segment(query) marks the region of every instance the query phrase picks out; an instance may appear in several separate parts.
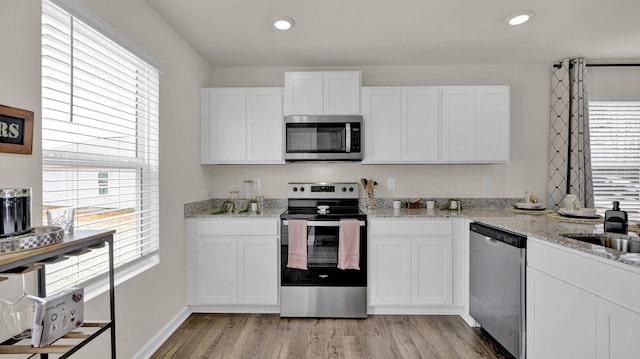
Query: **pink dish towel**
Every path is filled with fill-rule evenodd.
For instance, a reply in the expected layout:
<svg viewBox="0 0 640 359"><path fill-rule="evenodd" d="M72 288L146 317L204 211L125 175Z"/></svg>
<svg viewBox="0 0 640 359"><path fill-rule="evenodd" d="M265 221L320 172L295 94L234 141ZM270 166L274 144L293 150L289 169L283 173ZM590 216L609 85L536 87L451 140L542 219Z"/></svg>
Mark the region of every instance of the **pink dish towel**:
<svg viewBox="0 0 640 359"><path fill-rule="evenodd" d="M339 236L338 253L338 268L343 270L350 269L360 270L359 264L360 258L360 225L359 220L351 219L342 219L340 222Z"/></svg>
<svg viewBox="0 0 640 359"><path fill-rule="evenodd" d="M307 220L288 220L288 257L287 268L307 270Z"/></svg>

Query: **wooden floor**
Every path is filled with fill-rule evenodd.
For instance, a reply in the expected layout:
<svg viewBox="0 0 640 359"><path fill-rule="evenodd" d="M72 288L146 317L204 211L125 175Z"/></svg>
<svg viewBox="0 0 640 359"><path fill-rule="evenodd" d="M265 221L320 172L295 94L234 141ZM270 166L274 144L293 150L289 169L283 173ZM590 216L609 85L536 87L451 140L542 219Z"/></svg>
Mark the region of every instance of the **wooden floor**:
<svg viewBox="0 0 640 359"><path fill-rule="evenodd" d="M429 316L371 315L366 319L299 319L281 318L276 314L192 314L151 358L159 358L363 358L447 358L513 358L481 329L468 327L464 321L457 316Z"/></svg>

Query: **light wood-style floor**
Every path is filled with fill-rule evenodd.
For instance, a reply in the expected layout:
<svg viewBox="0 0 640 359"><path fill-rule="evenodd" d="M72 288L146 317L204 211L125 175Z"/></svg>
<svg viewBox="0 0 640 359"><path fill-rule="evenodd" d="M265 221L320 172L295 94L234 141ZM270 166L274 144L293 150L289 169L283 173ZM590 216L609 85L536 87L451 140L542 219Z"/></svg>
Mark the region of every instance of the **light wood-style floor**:
<svg viewBox="0 0 640 359"><path fill-rule="evenodd" d="M371 315L366 319L335 319L281 318L276 314L192 314L151 358L293 358L297 359L318 358L423 358L427 359L436 358L450 359L461 358L513 358L480 329L468 327L458 316Z"/></svg>

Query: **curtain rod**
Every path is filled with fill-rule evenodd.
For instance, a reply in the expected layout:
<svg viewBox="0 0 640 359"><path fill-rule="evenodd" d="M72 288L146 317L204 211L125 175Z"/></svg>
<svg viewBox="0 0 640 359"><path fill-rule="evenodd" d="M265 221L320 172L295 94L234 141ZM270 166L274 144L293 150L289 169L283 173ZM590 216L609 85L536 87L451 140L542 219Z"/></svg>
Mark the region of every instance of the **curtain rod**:
<svg viewBox="0 0 640 359"><path fill-rule="evenodd" d="M586 67L640 67L640 63L613 63L609 64L603 63L597 64L599 63L589 64L587 62ZM562 67L562 62L553 65L554 68L558 68L558 69ZM572 63L570 63L570 68L572 65Z"/></svg>
<svg viewBox="0 0 640 359"><path fill-rule="evenodd" d="M604 63L600 64L595 63L593 64L588 64L587 62L586 66L589 67L639 67L640 63L616 63L608 64Z"/></svg>

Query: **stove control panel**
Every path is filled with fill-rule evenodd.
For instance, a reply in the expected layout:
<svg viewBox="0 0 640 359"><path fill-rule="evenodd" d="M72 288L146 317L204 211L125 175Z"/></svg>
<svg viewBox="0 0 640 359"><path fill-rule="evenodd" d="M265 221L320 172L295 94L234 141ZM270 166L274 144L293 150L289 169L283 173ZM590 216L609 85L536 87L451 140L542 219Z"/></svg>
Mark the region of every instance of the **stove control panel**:
<svg viewBox="0 0 640 359"><path fill-rule="evenodd" d="M359 184L355 182L353 183L327 183L324 182L320 183L288 183L288 198L308 198L312 199L333 198L339 199L344 198L359 198L358 189Z"/></svg>

